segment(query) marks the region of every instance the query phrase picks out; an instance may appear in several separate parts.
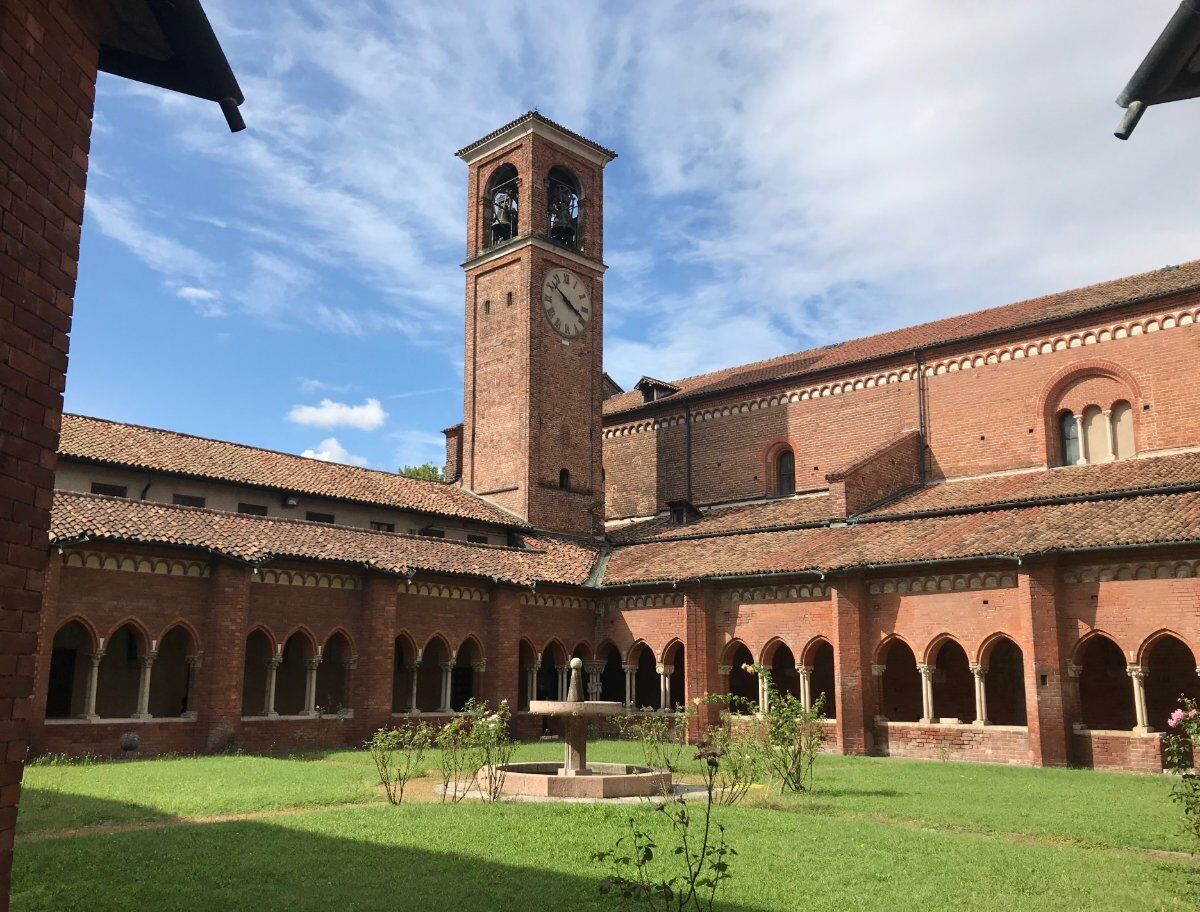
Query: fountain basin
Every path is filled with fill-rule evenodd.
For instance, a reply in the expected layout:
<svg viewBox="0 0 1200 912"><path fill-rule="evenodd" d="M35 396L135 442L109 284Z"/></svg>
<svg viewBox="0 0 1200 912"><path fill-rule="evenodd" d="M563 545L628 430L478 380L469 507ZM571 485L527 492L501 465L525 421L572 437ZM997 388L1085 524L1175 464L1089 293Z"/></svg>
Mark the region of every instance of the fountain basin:
<svg viewBox="0 0 1200 912"><path fill-rule="evenodd" d="M535 797L601 799L623 797L652 797L663 794L672 788L672 778L670 772L649 767L623 764L593 763L577 770L566 770L564 764L549 762L511 763L501 767L504 773L503 793L507 795ZM482 781L487 773L487 769L479 771L479 777Z"/></svg>
<svg viewBox="0 0 1200 912"><path fill-rule="evenodd" d="M536 715L605 717L620 714L623 710L623 704L616 701L572 701L530 700L529 705L529 712Z"/></svg>

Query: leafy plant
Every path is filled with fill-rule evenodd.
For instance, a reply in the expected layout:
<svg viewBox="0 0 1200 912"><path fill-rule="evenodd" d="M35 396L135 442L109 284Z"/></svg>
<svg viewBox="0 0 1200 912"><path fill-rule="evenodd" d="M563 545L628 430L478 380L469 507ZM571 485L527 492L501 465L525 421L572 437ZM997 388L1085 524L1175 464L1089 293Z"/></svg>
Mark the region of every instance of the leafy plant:
<svg viewBox="0 0 1200 912"><path fill-rule="evenodd" d="M724 826L713 822L713 809L723 754L720 747L710 741L700 745L694 759L702 761L706 798L702 814L694 818L685 795L659 805L655 812L668 818L675 843L667 857L677 859L675 864L660 872L655 860L661 854L654 836L632 816L627 823L628 832L617 840L614 849L593 853L593 861L607 863L612 872L600 882L600 894L636 902L652 912L712 912L719 888L731 877L728 861L738 853L727 841Z"/></svg>
<svg viewBox="0 0 1200 912"><path fill-rule="evenodd" d="M426 463L419 465L406 465L400 469L399 474L412 478L433 481L444 481L444 473L442 468L432 463Z"/></svg>
<svg viewBox="0 0 1200 912"><path fill-rule="evenodd" d="M475 753L471 748L470 725L466 715L454 715L436 734L435 743L439 751L439 766L442 782L441 802L457 803L466 797L478 767L475 763Z"/></svg>
<svg viewBox="0 0 1200 912"><path fill-rule="evenodd" d="M645 765L654 769L661 769L676 773L680 770L682 759L687 746L686 737L692 708L685 708L674 714L650 713L629 713L616 717L616 725L623 738L639 742Z"/></svg>
<svg viewBox="0 0 1200 912"><path fill-rule="evenodd" d="M696 706L709 705L716 707L717 717L707 732L706 742L716 753L719 759L715 774L716 800L718 804L730 806L739 802L745 795L766 773L764 755L757 730L746 719L756 711L756 705L738 695L728 694L709 694L696 699Z"/></svg>
<svg viewBox="0 0 1200 912"><path fill-rule="evenodd" d="M433 740L433 731L428 723L420 722L414 725L379 729L366 744L389 802L394 805L402 803L407 784L422 768L422 761Z"/></svg>
<svg viewBox="0 0 1200 912"><path fill-rule="evenodd" d="M501 798L506 776L506 767L511 761L516 745L511 736L510 727L511 715L508 702L503 699L495 712L489 711L488 703L470 700L463 711L469 723L471 744L476 757L479 790L486 801L495 802Z"/></svg>
<svg viewBox="0 0 1200 912"><path fill-rule="evenodd" d="M1169 716L1168 726L1171 730L1164 739L1164 752L1168 768L1178 776L1172 790L1172 799L1183 810L1185 829L1200 843L1200 775L1195 768L1194 747L1200 740L1200 710L1193 699L1183 698L1180 706Z"/></svg>

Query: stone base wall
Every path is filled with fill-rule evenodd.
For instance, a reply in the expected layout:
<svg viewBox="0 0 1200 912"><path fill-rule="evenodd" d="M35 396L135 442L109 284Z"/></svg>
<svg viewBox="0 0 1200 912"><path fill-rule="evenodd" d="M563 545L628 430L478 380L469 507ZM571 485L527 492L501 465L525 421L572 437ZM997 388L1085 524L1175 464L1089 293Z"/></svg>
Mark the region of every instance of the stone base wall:
<svg viewBox="0 0 1200 912"><path fill-rule="evenodd" d="M1073 760L1075 764L1098 769L1110 769L1141 772L1161 773L1163 768L1162 733L1139 734L1132 732L1077 729L1072 736Z"/></svg>
<svg viewBox="0 0 1200 912"><path fill-rule="evenodd" d="M114 720L110 722L91 723L80 721L54 721L46 723L42 731L39 746L40 754L95 755L105 757L118 757L124 754L120 745L122 734L134 731L140 738L138 756L151 756L175 753L185 754L197 752L200 748L200 732L195 720Z"/></svg>
<svg viewBox="0 0 1200 912"><path fill-rule="evenodd" d="M1028 733L1026 728L1016 726L928 725L910 722L890 722L877 720L874 727L877 753L887 756L1015 764L1029 764Z"/></svg>

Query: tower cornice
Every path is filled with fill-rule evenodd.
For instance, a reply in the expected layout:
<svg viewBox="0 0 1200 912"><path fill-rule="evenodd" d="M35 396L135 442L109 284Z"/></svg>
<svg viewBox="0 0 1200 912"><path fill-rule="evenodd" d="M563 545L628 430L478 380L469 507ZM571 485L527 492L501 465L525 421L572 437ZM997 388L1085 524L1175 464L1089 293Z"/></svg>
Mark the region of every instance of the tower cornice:
<svg viewBox="0 0 1200 912"><path fill-rule="evenodd" d="M464 270L470 270L504 258L527 248L532 247L561 257L567 261L603 274L608 268L607 264L536 236L524 236L489 248L482 253L460 264Z"/></svg>
<svg viewBox="0 0 1200 912"><path fill-rule="evenodd" d="M536 111L531 111L454 153L469 165L487 156L509 144L531 133L542 136L565 148L579 156L602 167L616 158L618 154L548 119Z"/></svg>

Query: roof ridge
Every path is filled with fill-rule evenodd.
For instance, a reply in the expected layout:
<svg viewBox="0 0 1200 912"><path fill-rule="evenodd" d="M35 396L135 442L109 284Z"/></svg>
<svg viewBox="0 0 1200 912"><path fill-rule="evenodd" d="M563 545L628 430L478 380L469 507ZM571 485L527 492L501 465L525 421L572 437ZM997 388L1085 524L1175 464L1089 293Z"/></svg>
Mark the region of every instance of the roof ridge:
<svg viewBox="0 0 1200 912"><path fill-rule="evenodd" d="M279 450L185 432L71 412L63 412L63 418L79 419L98 422L112 426L127 427L210 443L215 443L247 450L311 462L324 466L331 466L346 469L354 472L371 473L391 478L401 479L419 485L432 485L446 487L454 487L451 483L418 478L397 472L324 460Z"/></svg>
<svg viewBox="0 0 1200 912"><path fill-rule="evenodd" d="M325 523L291 517L268 515L264 516L177 504L173 504L108 495L104 495L56 488L53 495L120 504L141 506L175 512L187 512L215 516L225 516L248 522L338 529L368 536L418 541L439 544L461 546L469 549L484 548L525 553L545 553L540 548L520 548L512 546L462 541L457 539L389 532L335 523Z"/></svg>

